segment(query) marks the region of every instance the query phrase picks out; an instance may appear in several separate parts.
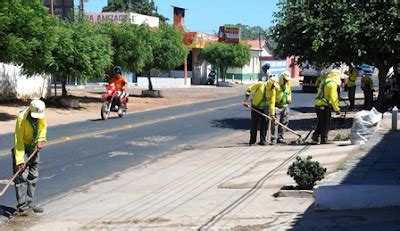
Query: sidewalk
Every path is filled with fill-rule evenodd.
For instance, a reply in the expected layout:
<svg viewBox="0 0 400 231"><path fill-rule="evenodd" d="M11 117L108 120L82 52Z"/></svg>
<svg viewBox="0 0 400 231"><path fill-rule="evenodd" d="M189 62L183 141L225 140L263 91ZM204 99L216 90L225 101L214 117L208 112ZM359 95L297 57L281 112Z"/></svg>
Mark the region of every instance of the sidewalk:
<svg viewBox="0 0 400 231"><path fill-rule="evenodd" d="M351 158L343 164L338 172L330 175L326 187L320 186L322 190L314 189L315 201L315 205L307 209L301 217L297 218L293 230L400 230L399 216L400 212L400 131L392 132L388 130L380 130L374 133L366 145L360 146L360 149L352 154ZM380 124L389 124L388 117L384 117ZM320 211L314 208L330 210Z"/></svg>
<svg viewBox="0 0 400 231"><path fill-rule="evenodd" d="M295 183L285 172L297 154L303 157L310 155L328 169L328 176L319 184L360 185L372 185L398 187L400 182L400 142L400 132L391 132L382 130L375 133L367 144L362 146L350 145L349 141L326 145L298 146L287 145L265 146L244 146L248 139L248 131L235 132L231 137L221 138L218 142L224 146L200 144L191 150L186 150L147 162L84 186L75 189L41 204L45 209L45 213L37 218L14 218L4 224L0 224L0 230L164 230L355 230L399 230L400 207L390 208L335 211L316 211L313 197L273 197L283 185ZM348 204L342 194L333 191L331 197L336 196L335 204ZM383 188L377 188L372 195L389 192ZM109 158L135 158L135 156L113 156ZM357 190L352 190L353 195L362 197ZM400 198L399 194L392 195L392 199Z"/></svg>
<svg viewBox="0 0 400 231"><path fill-rule="evenodd" d="M120 230L259 230L263 228L282 229L291 227L293 221L312 205L314 198L277 197L272 196L285 184L294 184L293 180L286 174L287 169L297 155L305 157L310 155L328 169L329 174L336 171L358 146L351 145L347 142L341 142L331 145L297 146L286 145L266 146L243 146L248 137L248 130L234 135L240 136L241 140L234 139L233 147L209 148L199 147L164 157L121 172L76 189L42 204L46 212L37 219L19 221L15 218L3 227L8 229L24 227L22 230L108 230L112 229ZM113 158L130 158L122 156Z"/></svg>

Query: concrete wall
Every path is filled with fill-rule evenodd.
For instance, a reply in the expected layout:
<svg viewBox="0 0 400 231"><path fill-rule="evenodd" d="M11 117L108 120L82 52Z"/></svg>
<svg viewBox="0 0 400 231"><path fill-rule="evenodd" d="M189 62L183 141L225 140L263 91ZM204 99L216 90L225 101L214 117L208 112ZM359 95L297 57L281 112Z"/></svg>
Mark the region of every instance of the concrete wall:
<svg viewBox="0 0 400 231"><path fill-rule="evenodd" d="M252 81L258 81L260 73L260 69L261 69L259 57L260 57L260 51L258 50L251 50L251 56L250 61L248 64L241 68L228 68L226 74L226 80L231 80Z"/></svg>
<svg viewBox="0 0 400 231"><path fill-rule="evenodd" d="M191 82L192 72L188 70L188 75L185 84L184 76L184 72L175 70L168 73L161 73L160 75L151 77L152 84L154 89L160 88L177 87L183 87L190 86ZM141 87L142 88L148 88L148 78L144 76L138 76L137 79L137 86Z"/></svg>
<svg viewBox="0 0 400 231"><path fill-rule="evenodd" d="M10 64L0 63L0 98L10 99L11 98L23 99L24 100L29 99L33 99L42 97L46 98L50 93L50 78L46 78L43 76L37 75L29 77L25 75L21 74L21 68Z"/></svg>

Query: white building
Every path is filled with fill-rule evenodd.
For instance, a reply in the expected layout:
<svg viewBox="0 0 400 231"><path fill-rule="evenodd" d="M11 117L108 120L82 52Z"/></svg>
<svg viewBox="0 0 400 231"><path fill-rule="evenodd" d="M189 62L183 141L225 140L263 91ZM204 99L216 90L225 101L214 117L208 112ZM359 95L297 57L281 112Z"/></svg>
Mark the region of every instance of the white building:
<svg viewBox="0 0 400 231"><path fill-rule="evenodd" d="M50 95L50 78L41 75L27 76L22 73L21 67L4 63L0 63L0 98L6 99L13 98L21 99L25 100L30 99L37 99L42 97L45 98Z"/></svg>

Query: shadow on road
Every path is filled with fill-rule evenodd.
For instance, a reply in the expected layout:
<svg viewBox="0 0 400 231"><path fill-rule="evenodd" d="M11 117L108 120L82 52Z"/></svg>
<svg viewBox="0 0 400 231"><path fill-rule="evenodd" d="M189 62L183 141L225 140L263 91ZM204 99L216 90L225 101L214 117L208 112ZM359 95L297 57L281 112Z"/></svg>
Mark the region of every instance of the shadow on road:
<svg viewBox="0 0 400 231"><path fill-rule="evenodd" d="M8 121L16 119L17 116L16 115L12 115L7 113L0 113L0 121Z"/></svg>
<svg viewBox="0 0 400 231"><path fill-rule="evenodd" d="M242 130L249 130L251 126L251 118L227 118L229 119L215 120L210 123L214 127L227 129ZM291 120L289 116L289 127L294 130L304 131L308 131L314 127L317 123L317 119L315 118L296 119L292 119ZM340 129L344 129L351 128L353 120L353 118L339 118L333 117L331 123L331 130Z"/></svg>
<svg viewBox="0 0 400 231"><path fill-rule="evenodd" d="M251 119L249 118L229 118L227 119L217 120L213 120L211 123L212 127L231 129L238 130L249 130L251 125Z"/></svg>
<svg viewBox="0 0 400 231"><path fill-rule="evenodd" d="M16 211L15 208L10 207L2 205L0 205L0 216L6 217L7 218L11 218L15 211Z"/></svg>

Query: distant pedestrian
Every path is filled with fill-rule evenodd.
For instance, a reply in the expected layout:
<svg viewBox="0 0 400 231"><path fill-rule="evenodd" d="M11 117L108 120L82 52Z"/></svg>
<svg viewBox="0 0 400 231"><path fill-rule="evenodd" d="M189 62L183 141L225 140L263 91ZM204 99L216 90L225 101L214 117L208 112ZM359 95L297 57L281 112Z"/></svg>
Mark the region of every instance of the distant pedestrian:
<svg viewBox="0 0 400 231"><path fill-rule="evenodd" d="M276 77L272 77L267 80L267 76L263 76L262 80L252 85L246 90L245 99L243 102L246 105L250 105L249 97L251 93L255 92L254 93L251 100L251 107L261 113L268 115L274 119L275 117L275 109L276 93L275 88L279 87L278 81ZM252 110L251 113L251 120L250 139L249 144L252 145L256 143L258 126L260 123L260 145L266 145L267 120L265 117Z"/></svg>
<svg viewBox="0 0 400 231"><path fill-rule="evenodd" d="M373 91L374 93L373 82L371 78L372 74L373 73L365 73L361 81L361 87L363 91L364 95L364 102L363 109L366 110L371 110L373 106Z"/></svg>
<svg viewBox="0 0 400 231"><path fill-rule="evenodd" d="M13 154L13 167L14 173L22 168L22 171L14 181L17 203L17 208L16 215L27 216L33 213L39 213L43 212L43 209L34 204L34 199L36 186L38 179L38 175L39 153L37 152L33 158L29 162L25 163L25 160L36 150L41 150L43 145L42 142L46 141L47 124L44 118L45 112L45 103L40 100L33 100L28 107L22 110L18 115L15 130L15 136Z"/></svg>
<svg viewBox="0 0 400 231"><path fill-rule="evenodd" d="M335 69L328 72L327 76L321 84L318 90L317 96L315 100L315 108L318 120L316 128L312 136L312 140L317 143L325 144L329 143L328 140L328 133L330 129L331 119L331 112L333 108L337 115L340 115L339 98L337 89L340 85L340 72Z"/></svg>
<svg viewBox="0 0 400 231"><path fill-rule="evenodd" d="M276 99L275 108L276 120L282 124L288 126L289 122L289 105L291 104L292 98L290 80L290 72L286 71L281 73L279 79L279 88L276 88ZM273 122L272 127L272 137L271 144L280 143L286 143L284 137L284 133L285 129L281 126L279 126Z"/></svg>
<svg viewBox="0 0 400 231"><path fill-rule="evenodd" d="M262 77L265 76L267 77L267 79L271 77L271 74L269 70L271 66L269 65L271 64L267 63L263 65L262 68L263 73Z"/></svg>

